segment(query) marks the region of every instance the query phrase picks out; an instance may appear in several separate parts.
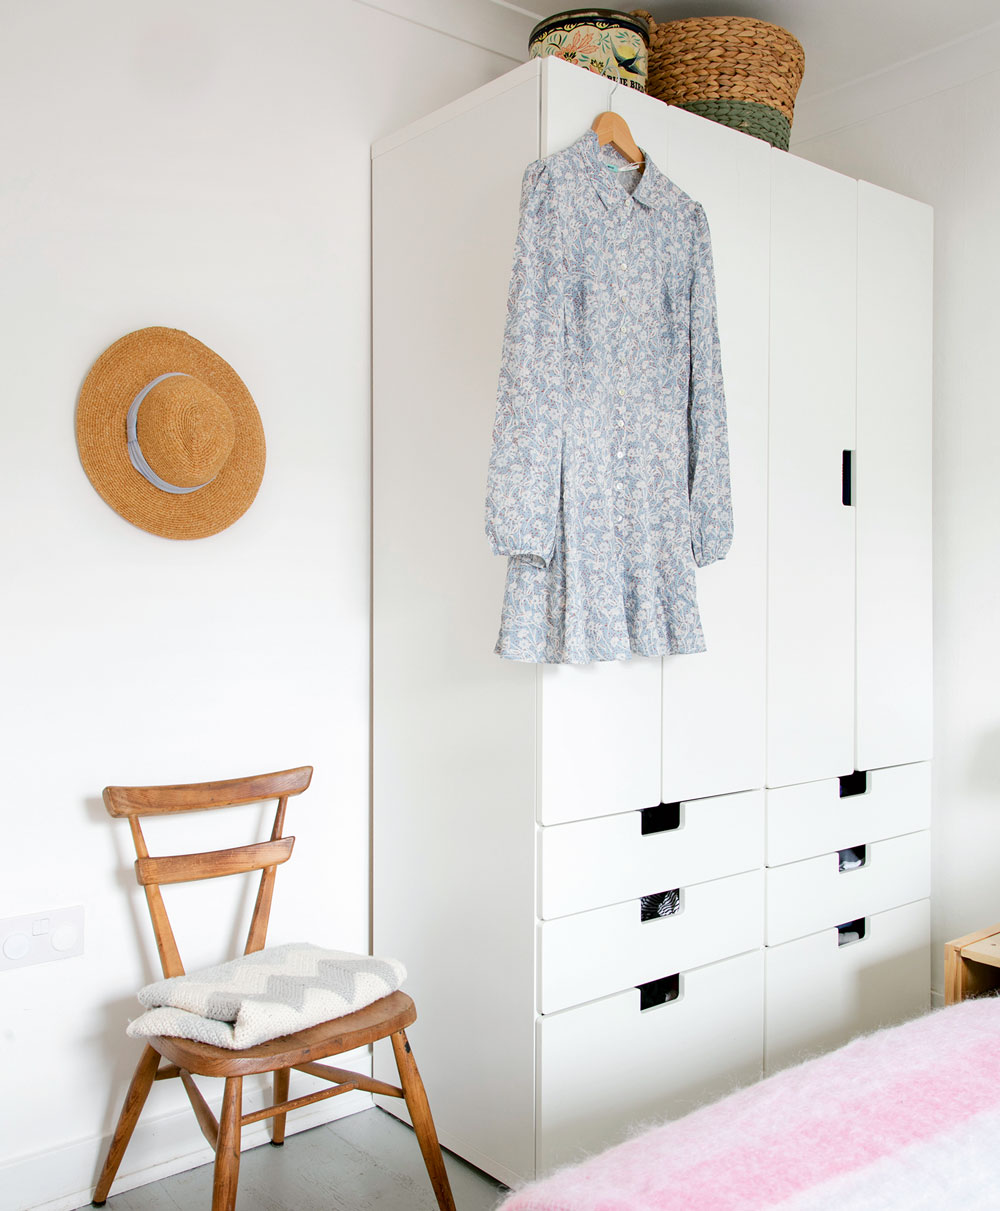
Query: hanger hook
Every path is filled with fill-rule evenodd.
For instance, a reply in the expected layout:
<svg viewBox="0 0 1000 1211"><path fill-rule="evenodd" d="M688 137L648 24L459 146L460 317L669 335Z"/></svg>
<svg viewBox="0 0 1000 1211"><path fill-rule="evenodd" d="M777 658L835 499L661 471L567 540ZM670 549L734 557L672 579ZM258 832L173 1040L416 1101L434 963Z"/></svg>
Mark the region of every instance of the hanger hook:
<svg viewBox="0 0 1000 1211"><path fill-rule="evenodd" d="M610 83L608 103L608 109L613 111L613 101L617 89L621 84L621 70L616 61L614 66L617 78L609 77Z"/></svg>

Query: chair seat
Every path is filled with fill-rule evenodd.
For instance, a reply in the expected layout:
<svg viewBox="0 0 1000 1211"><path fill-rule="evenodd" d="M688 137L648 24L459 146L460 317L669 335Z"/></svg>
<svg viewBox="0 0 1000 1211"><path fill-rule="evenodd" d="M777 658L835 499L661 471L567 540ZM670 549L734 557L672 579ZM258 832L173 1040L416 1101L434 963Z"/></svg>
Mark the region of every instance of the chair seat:
<svg viewBox="0 0 1000 1211"><path fill-rule="evenodd" d="M405 993L396 991L358 1011L246 1049L232 1050L178 1037L156 1036L145 1040L161 1055L179 1067L197 1075L227 1077L264 1073L318 1060L365 1046L407 1027L417 1019L414 1001Z"/></svg>

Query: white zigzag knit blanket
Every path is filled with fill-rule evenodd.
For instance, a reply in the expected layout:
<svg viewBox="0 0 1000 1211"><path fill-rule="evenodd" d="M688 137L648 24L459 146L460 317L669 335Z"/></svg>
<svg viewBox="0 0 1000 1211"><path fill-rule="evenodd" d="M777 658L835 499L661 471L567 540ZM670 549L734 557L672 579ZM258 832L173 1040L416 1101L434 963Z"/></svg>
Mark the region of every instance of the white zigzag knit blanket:
<svg viewBox="0 0 1000 1211"><path fill-rule="evenodd" d="M127 1034L132 1037L169 1036L187 1038L230 1049L242 1049L352 1013L397 990L407 975L400 961L326 949L304 943L290 943L265 949L221 964L146 985L137 996L148 1011L129 1023Z"/></svg>

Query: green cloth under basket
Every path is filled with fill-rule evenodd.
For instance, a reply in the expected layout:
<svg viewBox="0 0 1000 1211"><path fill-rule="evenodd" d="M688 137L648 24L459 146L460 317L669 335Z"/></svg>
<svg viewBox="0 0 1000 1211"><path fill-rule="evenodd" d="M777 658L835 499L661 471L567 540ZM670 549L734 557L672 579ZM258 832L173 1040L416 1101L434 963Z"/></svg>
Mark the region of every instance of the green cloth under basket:
<svg viewBox="0 0 1000 1211"><path fill-rule="evenodd" d="M678 107L759 138L782 150L789 150L791 123L778 109L760 103L727 99L710 99L677 104Z"/></svg>

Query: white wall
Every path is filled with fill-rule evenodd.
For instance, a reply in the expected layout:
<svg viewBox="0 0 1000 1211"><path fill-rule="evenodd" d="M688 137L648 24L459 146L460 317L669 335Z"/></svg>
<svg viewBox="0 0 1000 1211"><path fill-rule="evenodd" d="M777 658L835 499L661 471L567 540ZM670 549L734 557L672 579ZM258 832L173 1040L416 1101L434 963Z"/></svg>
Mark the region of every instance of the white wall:
<svg viewBox="0 0 1000 1211"><path fill-rule="evenodd" d="M272 941L308 936L323 944L361 949L368 947L369 593L369 146L372 141L511 68L531 21L480 0L481 38L473 6L449 0L368 5L345 0L180 0L165 8L125 0L0 1L0 317L2 448L2 740L5 812L0 839L0 918L80 903L87 914L83 956L0 974L0 1211L85 1203L139 1047L122 1034L138 987L156 973L148 920L133 878L127 825L106 817L99 794L107 783L178 782L314 764L314 786L289 812L298 852L278 878ZM153 324L184 328L229 359L257 399L269 447L263 486L251 510L227 532L197 542L171 542L135 529L102 502L78 465L73 413L80 383L100 351L127 331ZM209 1157L178 1084L157 1084L122 1172L126 1185ZM226 909L247 904L206 883L178 903L191 933L188 963L216 957L203 925L218 916L220 939L235 937ZM325 1102L307 1124L350 1108ZM241 834L260 820L242 808ZM200 838L178 839L179 848L204 848ZM434 14L455 37L427 27Z"/></svg>
<svg viewBox="0 0 1000 1211"><path fill-rule="evenodd" d="M85 1202L138 1048L122 1036L136 987L156 972L145 911L131 877L127 827L106 817L98 796L106 782L188 781L312 762L317 777L289 817L300 848L278 884L272 935L365 949L368 929L369 143L508 69L521 58L531 20L486 0L181 0L165 9L132 3L0 0L0 365L3 369L0 723L6 811L0 841L0 917L82 903L87 927L84 956L0 975L0 1211ZM933 203L937 212L936 529L937 759L937 941L1000 918L1000 706L998 702L998 412L992 380L997 309L991 288L1000 268L996 139L989 115L1000 99L1000 77L950 62L909 65L905 90L824 98L824 122L796 152ZM228 358L254 393L268 438L268 465L258 501L229 531L194 543L168 542L132 528L97 497L77 462L72 421L78 387L97 354L126 331L154 323L184 328ZM178 1088L158 1085L122 1171L125 1185L208 1157ZM192 960L210 956L200 926L230 905L220 888L208 884L178 905L194 932Z"/></svg>
<svg viewBox="0 0 1000 1211"><path fill-rule="evenodd" d="M849 90L830 95L803 114L805 139L793 142L794 153L930 203L935 209L934 536L935 744L933 929L936 989L942 988L942 946L946 940L1000 921L1000 558L1000 414L996 356L1000 319L996 282L1000 279L1000 160L995 116L1000 108L1000 71L991 70L1000 60L1000 32L996 27L975 39L951 46Z"/></svg>

